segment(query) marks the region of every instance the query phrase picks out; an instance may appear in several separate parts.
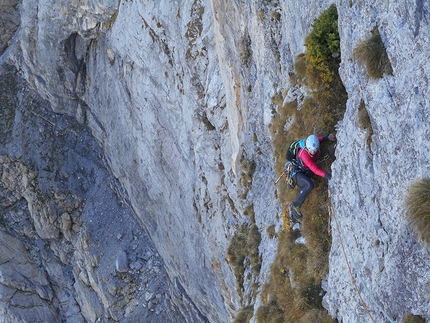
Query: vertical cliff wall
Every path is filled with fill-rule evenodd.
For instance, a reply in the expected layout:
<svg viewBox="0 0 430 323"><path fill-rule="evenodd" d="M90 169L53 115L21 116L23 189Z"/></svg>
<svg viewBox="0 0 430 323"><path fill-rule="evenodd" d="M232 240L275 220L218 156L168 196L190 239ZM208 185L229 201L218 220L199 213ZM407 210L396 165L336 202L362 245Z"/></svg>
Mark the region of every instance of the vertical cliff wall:
<svg viewBox="0 0 430 323"><path fill-rule="evenodd" d="M267 3L258 8L240 3L191 1L178 3L168 2L90 2L85 4L70 2L23 2L20 8L21 20L20 27L4 57L15 64L31 85L50 103L55 112L72 116L90 128L105 154L110 169L121 185L121 191L157 248L172 281L209 321L229 321L243 305L256 299L256 293L249 286L266 280L276 248L276 239L269 239L264 227L273 224L280 228L278 204L272 184L274 178L270 139L267 128L273 111L269 98L286 87L283 70L292 60L287 45L282 43L283 30L279 20L272 20L270 15L279 8ZM238 226L251 221L243 212L251 204L256 215L255 220L261 232L261 276L246 275L244 294L249 301L241 301L233 266L227 259L227 248ZM244 160L257 166L251 185L243 182L241 168ZM268 19L256 15L261 8ZM257 82L262 77L266 82Z"/></svg>
<svg viewBox="0 0 430 323"><path fill-rule="evenodd" d="M88 128L100 147L108 169L118 184L117 191L129 206L130 218L116 228L121 232L130 227L139 227L136 243L155 247L166 271L163 285L173 313L179 314L170 320L230 322L241 307L258 301L258 290L250 287L266 282L278 241L267 234L266 228L273 224L277 232L282 229L281 210L275 192L272 147L268 126L277 108L270 100L275 94L288 91L294 58L305 50L303 44L313 21L328 5L323 1L267 1L253 2L213 0L173 1L38 1L8 2L8 27L1 48L7 48L1 57L1 64L13 64L19 73L55 113L43 118L50 120L57 114L73 117L81 127ZM331 314L346 322L370 322L355 290L342 250L341 236L344 244L367 307L377 321L400 318L407 310L428 317L428 253L407 227L403 204L404 191L415 178L429 175L428 152L428 87L427 72L428 6L422 1L400 4L381 1L372 4L337 1L342 53L341 72L349 97L345 119L339 124L338 143L331 185L333 211L340 227L333 225L333 243L325 304ZM253 221L245 212L252 205L260 235L261 268L259 274L245 275L243 290L238 290L234 269L227 256L227 249L239 226ZM353 57L353 49L374 27L378 27L393 67L393 75L372 81ZM83 281L96 296L74 291L91 299L103 299L104 291L98 284L102 279L85 280L86 276L77 271L70 281ZM372 122L373 133L370 137L357 123L358 107L363 101ZM110 233L119 241L113 249L145 260L144 253L133 252L120 245L121 238L112 227ZM116 309L112 302L98 301L101 310L84 314L85 320L94 320L109 305ZM147 305L154 295L144 283L145 294L127 291ZM17 154L7 145L4 160L24 160L24 153ZM251 180L242 174L245 163L254 163L255 169ZM58 239L59 220L52 220L55 236L46 238ZM144 274L133 269L140 289ZM131 313L135 308L120 307L122 314ZM102 261L93 267L107 270ZM122 320L116 312L108 318ZM85 222L99 216L95 211ZM37 212L30 222L38 223ZM144 230L152 242L143 238ZM47 233L40 229L39 237Z"/></svg>
<svg viewBox="0 0 430 323"><path fill-rule="evenodd" d="M428 3L421 2L397 3L380 1L373 4L360 2L339 7L342 66L340 71L349 96L346 114L339 127L337 148L331 187L334 213L339 225L333 224L333 240L331 254L327 303L330 313L337 316L345 322L372 322L372 318L377 322L400 322L405 312L410 312L428 319L430 306L429 271L430 260L427 247L413 233L407 222L405 207L405 197L410 185L417 180L430 175L430 164L428 160L430 145L428 140L430 128L429 90L428 75L430 66L428 61L429 17ZM374 27L378 27L394 72L376 80L369 78L366 69L353 59L353 51L360 41L369 38ZM366 109L370 117L372 133L361 127L358 118L360 107ZM345 260L344 250L351 269L351 273Z"/></svg>
<svg viewBox="0 0 430 323"><path fill-rule="evenodd" d="M0 71L1 112L0 159L1 164L0 191L0 296L0 322L85 322L129 320L133 321L170 322L198 321L204 318L181 290L169 279L163 262L146 232L119 194L120 187L107 169L102 150L88 131L73 119L64 115L54 114L50 105L28 86L13 66L1 66Z"/></svg>

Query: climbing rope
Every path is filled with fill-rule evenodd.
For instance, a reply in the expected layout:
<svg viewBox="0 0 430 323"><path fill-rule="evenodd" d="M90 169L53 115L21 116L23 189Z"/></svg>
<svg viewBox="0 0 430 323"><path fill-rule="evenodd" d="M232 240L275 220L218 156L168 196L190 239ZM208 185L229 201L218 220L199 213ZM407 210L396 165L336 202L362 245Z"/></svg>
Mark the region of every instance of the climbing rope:
<svg viewBox="0 0 430 323"><path fill-rule="evenodd" d="M329 158L335 151L337 144L336 142L333 147L324 157L317 161L317 164L319 164L323 162Z"/></svg>
<svg viewBox="0 0 430 323"><path fill-rule="evenodd" d="M341 245L344 256L351 278L353 284L359 296L361 302L364 308L372 321L372 322L376 323L361 295L361 293L357 285L349 262L346 253L342 237L340 231L339 225L337 221L336 217L334 217L332 213L332 209L330 208L329 218L334 218L338 232Z"/></svg>
<svg viewBox="0 0 430 323"><path fill-rule="evenodd" d="M356 291L365 310L370 318L372 322L377 323L373 317L370 312L370 311L365 302L357 285L357 283L354 277L352 269L346 252L345 247L342 236L342 232L339 224L336 217L334 216L333 211L331 206L329 206L329 223L331 223L331 219L334 219L336 226L342 250L348 269L353 284ZM391 323L396 323L382 308L377 302L371 294L365 284L361 279L361 285L365 288L374 304L376 305L381 312ZM331 201L330 191L329 197Z"/></svg>
<svg viewBox="0 0 430 323"><path fill-rule="evenodd" d="M280 175L275 182L275 184L277 184L281 178L286 176L286 173L285 168L284 168L281 173Z"/></svg>

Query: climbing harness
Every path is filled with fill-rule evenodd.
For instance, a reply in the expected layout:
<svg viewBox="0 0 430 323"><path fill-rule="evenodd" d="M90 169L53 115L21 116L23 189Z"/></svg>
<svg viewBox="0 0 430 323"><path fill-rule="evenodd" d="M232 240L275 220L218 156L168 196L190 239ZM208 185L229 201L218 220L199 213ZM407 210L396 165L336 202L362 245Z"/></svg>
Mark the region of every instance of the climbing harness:
<svg viewBox="0 0 430 323"><path fill-rule="evenodd" d="M284 165L284 166L283 170L281 174L275 182L276 185L282 177L285 177L285 181L292 190L296 185L295 181L293 180L293 176L297 173L298 169L298 164L297 160L293 159L295 160L289 161Z"/></svg>
<svg viewBox="0 0 430 323"><path fill-rule="evenodd" d="M279 182L281 178L285 177L285 181L292 190L296 185L296 184L293 178L300 169L300 163L295 157L299 148L304 142L303 138L302 140L295 140L290 144L286 155L288 160L283 169L280 175L275 182L276 185ZM323 162L329 158L334 152L337 144L335 144L331 150L321 159L316 163L318 164ZM290 160L288 156L290 153L294 158Z"/></svg>
<svg viewBox="0 0 430 323"><path fill-rule="evenodd" d="M291 189L292 189L296 186L296 182L293 180L293 176L297 173L298 169L298 164L297 160L293 159L295 160L290 161L285 164L286 180L286 182Z"/></svg>

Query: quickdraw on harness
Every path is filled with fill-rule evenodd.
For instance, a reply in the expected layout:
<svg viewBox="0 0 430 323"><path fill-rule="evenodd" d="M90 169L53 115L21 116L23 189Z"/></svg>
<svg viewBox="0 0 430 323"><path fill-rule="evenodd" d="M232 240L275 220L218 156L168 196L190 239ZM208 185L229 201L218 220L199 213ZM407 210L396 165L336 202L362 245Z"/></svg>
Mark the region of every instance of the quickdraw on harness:
<svg viewBox="0 0 430 323"><path fill-rule="evenodd" d="M286 163L284 167L285 168L286 178L286 182L291 189L292 189L296 186L296 182L293 180L293 176L297 173L298 169L298 163L296 159L293 159L293 160Z"/></svg>
<svg viewBox="0 0 430 323"><path fill-rule="evenodd" d="M299 163L296 158L297 153L300 147L304 147L304 139L301 140L296 140L292 141L287 150L286 155L287 162L284 166L284 168L281 174L276 181L275 184L278 183L281 178L285 176L285 180L290 188L294 188L296 185L295 180L294 182L293 177L299 169Z"/></svg>
<svg viewBox="0 0 430 323"><path fill-rule="evenodd" d="M293 180L293 176L297 173L298 169L298 164L297 160L293 159L295 160L289 161L284 165L284 168L281 174L276 181L275 184L277 184L281 178L285 176L285 180L288 185L291 189L295 187L296 185L295 181Z"/></svg>

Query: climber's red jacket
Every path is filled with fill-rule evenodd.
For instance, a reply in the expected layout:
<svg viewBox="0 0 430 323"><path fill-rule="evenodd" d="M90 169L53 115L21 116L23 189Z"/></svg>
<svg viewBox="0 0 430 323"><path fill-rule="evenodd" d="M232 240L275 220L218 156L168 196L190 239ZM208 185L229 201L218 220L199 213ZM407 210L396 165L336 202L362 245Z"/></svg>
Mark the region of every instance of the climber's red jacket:
<svg viewBox="0 0 430 323"><path fill-rule="evenodd" d="M320 150L317 152L311 157L306 149L304 149L300 147L298 152L296 158L299 162L300 167L303 171L308 172L310 171L319 176L324 177L326 174L326 172L317 166L316 162L318 161L320 154ZM318 138L320 143L326 140L327 140L326 136L319 136Z"/></svg>

